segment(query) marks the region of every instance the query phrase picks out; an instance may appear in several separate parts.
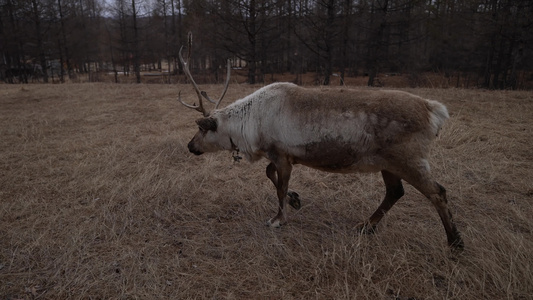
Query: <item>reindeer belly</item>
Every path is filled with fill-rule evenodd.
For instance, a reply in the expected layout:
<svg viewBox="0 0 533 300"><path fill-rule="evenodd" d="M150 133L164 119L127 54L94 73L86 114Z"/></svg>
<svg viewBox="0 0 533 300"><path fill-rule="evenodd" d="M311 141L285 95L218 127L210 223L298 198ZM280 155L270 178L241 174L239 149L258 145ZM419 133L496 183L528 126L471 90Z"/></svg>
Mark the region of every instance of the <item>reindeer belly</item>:
<svg viewBox="0 0 533 300"><path fill-rule="evenodd" d="M356 148L354 144L345 142L325 141L306 144L305 146L299 147L301 151L298 151L299 155L293 157L294 164L301 164L313 168L329 172L347 173L358 172L376 172L383 169L381 159L373 154L376 153L367 148Z"/></svg>

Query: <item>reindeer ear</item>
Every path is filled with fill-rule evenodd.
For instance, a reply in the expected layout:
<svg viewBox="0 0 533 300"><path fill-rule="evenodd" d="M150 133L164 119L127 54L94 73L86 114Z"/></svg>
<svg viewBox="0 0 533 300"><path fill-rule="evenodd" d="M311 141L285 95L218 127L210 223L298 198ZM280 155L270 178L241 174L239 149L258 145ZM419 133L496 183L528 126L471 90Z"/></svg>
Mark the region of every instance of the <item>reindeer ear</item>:
<svg viewBox="0 0 533 300"><path fill-rule="evenodd" d="M197 120L196 122L197 124L202 130L207 131L211 130L212 131L216 131L217 129L217 124L216 119L209 117L205 118L202 118Z"/></svg>

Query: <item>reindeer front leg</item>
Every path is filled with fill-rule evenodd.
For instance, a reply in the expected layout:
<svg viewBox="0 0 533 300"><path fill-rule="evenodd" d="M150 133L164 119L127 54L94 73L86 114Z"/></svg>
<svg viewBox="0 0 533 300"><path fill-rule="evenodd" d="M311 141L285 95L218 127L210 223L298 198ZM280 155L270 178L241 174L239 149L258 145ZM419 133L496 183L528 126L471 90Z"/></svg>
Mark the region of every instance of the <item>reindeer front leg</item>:
<svg viewBox="0 0 533 300"><path fill-rule="evenodd" d="M293 207L294 209L299 210L301 207L301 202L299 196L299 194L294 191L288 190L287 195L289 198L289 205ZM267 166L266 170L266 174L268 178L269 178L276 188L277 190L277 181L278 183L277 174L277 170L274 164L275 163L271 163Z"/></svg>
<svg viewBox="0 0 533 300"><path fill-rule="evenodd" d="M267 168L267 175L275 185L277 191L277 195L279 202L278 214L273 218L267 221L267 225L271 227L279 227L285 223L287 219L286 217L285 210L287 199L288 186L292 170L292 166L286 159L281 159L281 161L276 163L271 163Z"/></svg>

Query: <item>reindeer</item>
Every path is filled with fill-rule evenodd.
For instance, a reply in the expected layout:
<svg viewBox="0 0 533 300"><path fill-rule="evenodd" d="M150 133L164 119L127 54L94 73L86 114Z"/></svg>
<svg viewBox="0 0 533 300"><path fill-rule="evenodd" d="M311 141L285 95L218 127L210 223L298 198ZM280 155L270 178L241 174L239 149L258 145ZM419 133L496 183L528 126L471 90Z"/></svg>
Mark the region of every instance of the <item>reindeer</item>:
<svg viewBox="0 0 533 300"><path fill-rule="evenodd" d="M360 233L373 233L378 223L387 212L404 194L402 179L409 183L429 199L438 212L447 235L448 245L456 249L464 249L464 244L447 205L446 189L432 178L428 161L429 148L445 121L449 116L446 107L437 101L427 100L412 94L400 91L333 89L306 89L290 83L276 83L268 85L222 109L218 108L228 88L231 70L229 60L227 67L227 77L222 94L218 100L213 100L197 86L189 70L189 62L191 50L191 37L189 34L189 55L186 63L179 50L179 57L186 75L193 86L199 101L198 106L184 103L179 92L178 99L183 105L203 113L203 118L196 120L199 130L188 144L189 151L196 155L223 150L241 153L251 163L265 157L270 162L266 168L266 175L276 188L279 205L277 215L267 221L267 226L278 227L287 222L286 203L297 209L301 206L298 193L288 190L293 165L300 164L323 171L343 173L362 172L381 172L386 188L384 200L369 218L356 227ZM215 109L210 112L203 105L203 98L215 104Z"/></svg>

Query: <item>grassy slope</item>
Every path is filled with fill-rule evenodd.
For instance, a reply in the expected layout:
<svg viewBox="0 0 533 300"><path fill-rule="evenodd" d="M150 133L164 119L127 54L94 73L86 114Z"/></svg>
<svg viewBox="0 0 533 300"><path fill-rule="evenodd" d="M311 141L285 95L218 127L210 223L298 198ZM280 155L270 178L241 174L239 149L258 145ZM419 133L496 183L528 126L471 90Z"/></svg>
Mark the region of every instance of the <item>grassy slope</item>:
<svg viewBox="0 0 533 300"><path fill-rule="evenodd" d="M229 152L196 157L188 153L186 145L196 130L193 120L200 115L174 101L180 87L189 101L195 101L189 86L145 85L73 84L68 85L0 85L0 299L148 298L155 299L199 298L436 299L530 299L533 294L533 189L531 185L533 158L531 147L533 124L533 95L529 92L491 92L476 90L413 89L408 91L443 102L452 114L434 147L431 164L435 177L446 187L456 221L465 238L466 250L462 255L452 255L446 247L444 231L436 213L427 200L408 185L404 197L381 222L378 234L359 237L352 227L371 214L384 196L384 187L379 174L338 175L320 172L302 167L295 167L291 188L301 193L303 209L291 212L291 222L281 229L269 229L262 224L276 213L277 202L274 190L264 173L266 162L233 164ZM253 92L254 87L233 85L226 96L227 102ZM221 87L205 86L215 96Z"/></svg>

